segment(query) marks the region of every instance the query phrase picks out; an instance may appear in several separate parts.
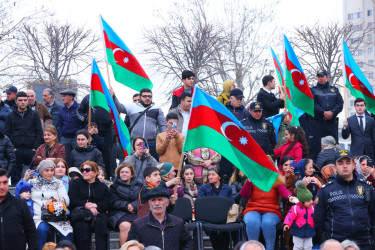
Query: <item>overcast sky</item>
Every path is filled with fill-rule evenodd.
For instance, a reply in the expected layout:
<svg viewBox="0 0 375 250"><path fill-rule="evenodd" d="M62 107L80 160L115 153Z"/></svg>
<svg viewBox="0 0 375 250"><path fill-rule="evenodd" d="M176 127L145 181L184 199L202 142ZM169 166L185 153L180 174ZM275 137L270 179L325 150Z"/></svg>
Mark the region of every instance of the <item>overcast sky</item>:
<svg viewBox="0 0 375 250"><path fill-rule="evenodd" d="M141 64L145 64L144 58L140 54L142 47L138 45L141 43L142 35L142 30L152 28L156 23L160 21L155 15L157 13L165 14L172 6L174 1L170 0L112 0L100 1L94 0L90 1L86 0L38 0L34 1L28 1L23 5L21 9L26 12L35 8L35 4L40 4L55 12L55 17L63 23L68 22L78 26L85 25L87 28L99 30L99 13L107 21L137 57ZM275 5L274 10L277 25L285 30L291 30L293 27L303 25L312 25L319 20L322 24L332 21L342 21L342 0L280 0L279 4ZM118 83L112 83L117 94L119 91L123 102L129 102L134 91ZM155 90L161 83L151 77ZM227 0L209 0L212 5ZM271 0L263 0L261 3L271 2ZM106 72L102 68L102 74L106 77ZM257 2L253 0L246 0L250 3ZM147 67L144 67L147 73Z"/></svg>

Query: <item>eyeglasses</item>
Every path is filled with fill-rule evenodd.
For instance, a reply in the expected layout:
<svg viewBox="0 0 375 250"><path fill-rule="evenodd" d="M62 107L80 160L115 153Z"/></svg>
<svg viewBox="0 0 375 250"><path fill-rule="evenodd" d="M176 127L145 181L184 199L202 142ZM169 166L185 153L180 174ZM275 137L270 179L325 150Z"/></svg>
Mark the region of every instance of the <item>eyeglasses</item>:
<svg viewBox="0 0 375 250"><path fill-rule="evenodd" d="M152 95L142 95L143 98L152 98Z"/></svg>
<svg viewBox="0 0 375 250"><path fill-rule="evenodd" d="M82 173L87 172L93 171L93 169L91 168L82 168L81 171Z"/></svg>

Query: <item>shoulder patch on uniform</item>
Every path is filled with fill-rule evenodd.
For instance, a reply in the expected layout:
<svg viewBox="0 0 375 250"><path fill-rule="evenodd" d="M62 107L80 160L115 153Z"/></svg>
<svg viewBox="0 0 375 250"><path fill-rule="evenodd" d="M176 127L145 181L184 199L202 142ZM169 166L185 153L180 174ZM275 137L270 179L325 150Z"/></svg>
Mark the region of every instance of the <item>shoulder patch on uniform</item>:
<svg viewBox="0 0 375 250"><path fill-rule="evenodd" d="M328 183L323 184L321 188L324 188L333 183L333 181L329 181Z"/></svg>
<svg viewBox="0 0 375 250"><path fill-rule="evenodd" d="M368 185L372 185L372 183L368 181L364 178L359 179L357 180L360 181L360 182L365 184Z"/></svg>

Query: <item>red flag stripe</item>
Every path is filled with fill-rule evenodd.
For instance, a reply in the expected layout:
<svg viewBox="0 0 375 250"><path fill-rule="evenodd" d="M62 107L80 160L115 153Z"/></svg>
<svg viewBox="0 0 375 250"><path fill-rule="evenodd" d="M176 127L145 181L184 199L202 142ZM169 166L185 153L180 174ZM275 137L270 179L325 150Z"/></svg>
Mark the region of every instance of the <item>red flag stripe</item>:
<svg viewBox="0 0 375 250"><path fill-rule="evenodd" d="M91 83L91 91L95 90L100 92L104 94L104 93L100 80L99 75L95 74L92 74Z"/></svg>
<svg viewBox="0 0 375 250"><path fill-rule="evenodd" d="M206 126L211 128L215 130L221 134L229 140L231 144L248 157L252 160L256 162L266 168L275 172L277 172L276 168L270 163L269 159L262 157L262 155L264 156L263 150L260 147L246 130L236 125L234 125L233 121L226 116L204 105L201 105L192 109L191 116L188 129L190 130L198 127L199 126ZM224 131L222 131L223 126L225 126ZM245 142L246 140L246 145L241 144ZM241 143L240 139L243 139L242 143ZM219 119L212 119L216 117Z"/></svg>

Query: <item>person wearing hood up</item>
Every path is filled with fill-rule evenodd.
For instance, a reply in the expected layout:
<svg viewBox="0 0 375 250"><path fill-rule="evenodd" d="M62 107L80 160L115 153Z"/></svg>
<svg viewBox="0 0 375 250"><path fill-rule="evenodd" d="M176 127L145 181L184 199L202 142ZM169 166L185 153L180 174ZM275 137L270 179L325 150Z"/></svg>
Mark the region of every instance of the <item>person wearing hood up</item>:
<svg viewBox="0 0 375 250"><path fill-rule="evenodd" d="M125 163L129 163L133 165L135 168L135 178L142 183L145 184L145 180L143 174L145 168L150 166L155 167L157 167L158 163L155 158L151 155L149 151L149 147L147 141L142 137L136 137L132 142L132 153L131 155L126 157L124 161Z"/></svg>
<svg viewBox="0 0 375 250"><path fill-rule="evenodd" d="M230 95L231 90L235 89L236 87L233 80L228 80L223 83L223 90L221 94L217 97L217 100L224 105L229 101Z"/></svg>
<svg viewBox="0 0 375 250"><path fill-rule="evenodd" d="M313 195L314 200L318 191L322 186L322 182L321 178L313 175L314 171L313 161L310 159L305 158L303 159L302 159L297 163L295 167L294 174L298 176L297 181L300 180L304 181L307 187L311 192Z"/></svg>

